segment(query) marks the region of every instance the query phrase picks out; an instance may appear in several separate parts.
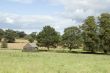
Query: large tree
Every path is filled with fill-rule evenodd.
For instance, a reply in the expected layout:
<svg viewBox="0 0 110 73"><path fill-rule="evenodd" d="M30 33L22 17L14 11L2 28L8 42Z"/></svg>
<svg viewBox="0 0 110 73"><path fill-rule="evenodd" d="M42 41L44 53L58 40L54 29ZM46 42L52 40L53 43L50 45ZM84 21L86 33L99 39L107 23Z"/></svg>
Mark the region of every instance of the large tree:
<svg viewBox="0 0 110 73"><path fill-rule="evenodd" d="M27 38L27 40L31 43L35 42L34 41L34 38L32 36L28 35Z"/></svg>
<svg viewBox="0 0 110 73"><path fill-rule="evenodd" d="M1 41L4 36L4 32L1 28L0 31L0 43Z"/></svg>
<svg viewBox="0 0 110 73"><path fill-rule="evenodd" d="M5 33L4 37L7 41L9 43L14 43L15 41L15 35L16 37L15 31L9 29L5 31Z"/></svg>
<svg viewBox="0 0 110 73"><path fill-rule="evenodd" d="M54 28L49 26L45 26L41 32L39 32L39 34L37 36L37 40L38 44L42 45L48 48L49 51L50 46L56 46L59 42L59 38L60 36L58 32L56 32Z"/></svg>
<svg viewBox="0 0 110 73"><path fill-rule="evenodd" d="M81 33L78 27L73 27L75 26L67 28L64 30L64 33L62 37L62 41L64 46L69 48L70 50L74 49L78 49L80 47L81 43Z"/></svg>
<svg viewBox="0 0 110 73"><path fill-rule="evenodd" d="M110 14L106 13L105 13L101 14L101 16L99 17L99 21L100 33L100 49L101 49L105 52L103 53L107 53L107 51L110 51Z"/></svg>
<svg viewBox="0 0 110 73"><path fill-rule="evenodd" d="M98 45L99 41L97 33L97 24L96 24L94 16L89 16L85 21L83 25L82 26L82 32L84 33L82 33L84 41L84 50L85 50L89 51L94 52L98 49Z"/></svg>
<svg viewBox="0 0 110 73"><path fill-rule="evenodd" d="M33 32L29 35L35 40L36 38L36 36L37 32Z"/></svg>
<svg viewBox="0 0 110 73"><path fill-rule="evenodd" d="M26 33L22 31L18 31L17 34L19 38L24 38L26 35Z"/></svg>

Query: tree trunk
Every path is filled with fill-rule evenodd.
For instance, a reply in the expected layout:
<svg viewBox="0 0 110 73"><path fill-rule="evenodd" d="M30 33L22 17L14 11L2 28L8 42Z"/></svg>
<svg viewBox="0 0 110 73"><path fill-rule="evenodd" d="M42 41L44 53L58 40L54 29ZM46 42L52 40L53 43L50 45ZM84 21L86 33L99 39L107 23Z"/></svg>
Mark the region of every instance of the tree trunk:
<svg viewBox="0 0 110 73"><path fill-rule="evenodd" d="M47 47L48 51L50 47L48 45Z"/></svg>
<svg viewBox="0 0 110 73"><path fill-rule="evenodd" d="M2 39L0 37L0 43Z"/></svg>
<svg viewBox="0 0 110 73"><path fill-rule="evenodd" d="M70 46L69 50L71 51L72 49Z"/></svg>
<svg viewBox="0 0 110 73"><path fill-rule="evenodd" d="M71 52L72 48L71 43L69 46L69 49Z"/></svg>
<svg viewBox="0 0 110 73"><path fill-rule="evenodd" d="M107 50L103 49L105 50L103 50L105 54L107 54Z"/></svg>
<svg viewBox="0 0 110 73"><path fill-rule="evenodd" d="M92 47L91 52L94 53L95 53L94 49Z"/></svg>

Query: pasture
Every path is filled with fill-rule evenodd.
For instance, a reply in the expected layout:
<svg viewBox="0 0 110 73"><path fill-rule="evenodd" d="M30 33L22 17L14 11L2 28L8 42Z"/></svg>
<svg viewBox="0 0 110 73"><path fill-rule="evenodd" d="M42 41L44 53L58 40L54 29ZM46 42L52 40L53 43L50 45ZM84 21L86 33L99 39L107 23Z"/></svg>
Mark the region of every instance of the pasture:
<svg viewBox="0 0 110 73"><path fill-rule="evenodd" d="M15 43L8 43L8 49L22 49L24 45L26 45L28 42L28 40L22 39L17 39L16 38ZM1 46L1 41L0 43L0 48Z"/></svg>
<svg viewBox="0 0 110 73"><path fill-rule="evenodd" d="M63 53L47 52L49 51L45 52L39 52L31 53L21 52L21 50L0 50L0 73L110 73L110 56L108 55L89 54L73 53Z"/></svg>

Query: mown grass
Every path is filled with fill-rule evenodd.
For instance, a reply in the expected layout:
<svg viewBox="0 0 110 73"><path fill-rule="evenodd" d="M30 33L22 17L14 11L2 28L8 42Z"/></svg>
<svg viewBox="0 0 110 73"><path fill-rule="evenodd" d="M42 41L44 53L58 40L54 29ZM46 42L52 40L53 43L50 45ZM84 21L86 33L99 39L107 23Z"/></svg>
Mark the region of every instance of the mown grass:
<svg viewBox="0 0 110 73"><path fill-rule="evenodd" d="M83 54L67 53L63 53L47 52L43 52L29 53L21 52L21 50L0 50L0 73L110 73L110 56L108 55L104 55L88 54Z"/></svg>

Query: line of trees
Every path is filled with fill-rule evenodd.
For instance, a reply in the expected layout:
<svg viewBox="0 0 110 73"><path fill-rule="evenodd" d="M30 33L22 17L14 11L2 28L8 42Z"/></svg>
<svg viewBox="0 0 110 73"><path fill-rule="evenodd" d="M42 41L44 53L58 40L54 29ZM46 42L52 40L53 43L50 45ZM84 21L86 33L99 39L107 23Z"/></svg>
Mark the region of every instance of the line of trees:
<svg viewBox="0 0 110 73"><path fill-rule="evenodd" d="M26 37L31 43L35 41L33 40L37 40L37 44L38 46L42 46L47 47L48 51L50 47L52 47L56 48L57 46L61 46L66 47L71 51L73 49L77 49L81 47L83 47L84 50L89 51L94 53L98 51L100 51L106 53L110 51L110 14L108 13L102 13L101 15L97 17L91 16L89 16L87 17L82 25L77 27L78 26L74 26L70 27L64 29L64 34L62 35L60 35L60 33L56 31L53 27L49 26L47 26L43 27L42 31L41 31L37 34L36 32L30 33L32 34L27 35L23 32L16 31L10 30L2 31L4 30L0 29L0 42L2 38L4 38L8 41L6 42L14 42L16 37L17 38L22 38Z"/></svg>
<svg viewBox="0 0 110 73"><path fill-rule="evenodd" d="M93 17L95 16L90 16L87 18L82 26L82 31L84 43L85 46L84 49L92 52L100 51L104 51L102 52L106 53L110 51L110 43L109 45L110 41L110 14L108 13L104 13L102 14L97 18Z"/></svg>
<svg viewBox="0 0 110 73"><path fill-rule="evenodd" d="M9 29L6 30L0 29L0 43L2 41L6 41L8 43L15 43L15 39L17 39L21 38L26 39L30 42L32 42L30 43L34 42L35 39L36 41L36 34L38 33L34 32L30 33L32 34L26 34L25 32L21 31L16 31Z"/></svg>
<svg viewBox="0 0 110 73"><path fill-rule="evenodd" d="M64 33L61 37L59 34L54 28L49 26L45 26L41 32L39 32L38 36L37 34L37 38L38 44L39 44L48 48L48 50L50 46L56 46L60 44L60 46L66 47L71 50L73 49L77 49L81 47L82 45L83 47L83 49L87 51L93 52L94 53L98 51L106 53L110 51L110 14L108 13L102 13L99 17L95 18L94 16L88 16L87 19L86 18L84 22L81 26L77 27L75 26L69 27L65 29L64 28Z"/></svg>
<svg viewBox="0 0 110 73"><path fill-rule="evenodd" d="M25 32L16 31L9 29L4 31L3 29L0 29L0 41L1 43L2 39L6 39L4 40L7 41L9 43L14 43L16 38L23 38L28 34L25 34Z"/></svg>

